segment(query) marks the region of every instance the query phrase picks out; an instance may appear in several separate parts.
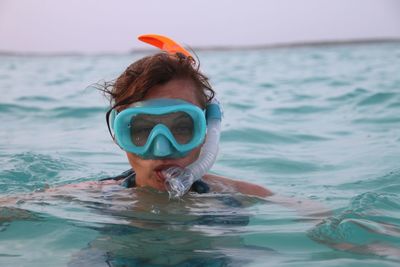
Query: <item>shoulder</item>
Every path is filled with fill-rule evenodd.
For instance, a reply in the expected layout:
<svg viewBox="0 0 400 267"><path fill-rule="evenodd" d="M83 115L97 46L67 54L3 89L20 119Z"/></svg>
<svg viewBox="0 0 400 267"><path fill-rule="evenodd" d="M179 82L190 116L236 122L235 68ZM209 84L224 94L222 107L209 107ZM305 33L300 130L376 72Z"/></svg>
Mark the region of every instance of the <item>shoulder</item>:
<svg viewBox="0 0 400 267"><path fill-rule="evenodd" d="M219 192L237 192L248 195L252 195L260 197L267 197L273 195L271 191L261 186L254 184L242 181L234 180L229 178L216 175L212 174L207 174L203 177L203 181L207 183L210 187L212 191Z"/></svg>

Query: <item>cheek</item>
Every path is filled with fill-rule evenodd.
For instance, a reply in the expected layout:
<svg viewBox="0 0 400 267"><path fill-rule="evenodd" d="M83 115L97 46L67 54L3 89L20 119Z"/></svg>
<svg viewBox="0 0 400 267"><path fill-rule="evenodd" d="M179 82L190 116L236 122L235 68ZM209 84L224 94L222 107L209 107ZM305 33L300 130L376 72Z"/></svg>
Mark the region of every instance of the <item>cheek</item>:
<svg viewBox="0 0 400 267"><path fill-rule="evenodd" d="M145 160L134 154L130 153L126 153L129 162L132 168L137 172L142 172L146 170L150 170L154 167L153 165L157 165L154 160ZM197 160L199 156L201 149L201 145L190 152L184 157L183 158L171 159L167 158L163 160L173 163L175 162L178 165L183 166L187 166Z"/></svg>
<svg viewBox="0 0 400 267"><path fill-rule="evenodd" d="M180 165L186 166L192 163L198 159L201 149L201 147L198 147L196 148L187 154L184 158L178 159L176 160L180 162Z"/></svg>
<svg viewBox="0 0 400 267"><path fill-rule="evenodd" d="M193 158L194 157L196 159L198 158L201 150L201 146L198 147L192 151L191 151L190 155L191 153Z"/></svg>
<svg viewBox="0 0 400 267"><path fill-rule="evenodd" d="M150 163L148 160L144 160L137 156L137 155L130 153L126 153L127 155L128 160L132 168L136 171L148 168L148 167Z"/></svg>
<svg viewBox="0 0 400 267"><path fill-rule="evenodd" d="M132 168L136 160L136 156L130 153L126 153L129 163L132 165Z"/></svg>

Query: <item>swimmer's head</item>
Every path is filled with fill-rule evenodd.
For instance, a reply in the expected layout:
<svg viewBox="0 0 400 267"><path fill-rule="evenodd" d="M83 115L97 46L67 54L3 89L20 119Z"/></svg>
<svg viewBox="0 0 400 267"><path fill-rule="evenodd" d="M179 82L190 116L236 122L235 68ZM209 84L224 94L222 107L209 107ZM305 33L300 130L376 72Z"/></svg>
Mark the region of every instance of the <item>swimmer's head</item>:
<svg viewBox="0 0 400 267"><path fill-rule="evenodd" d="M108 83L102 90L109 98L111 107L119 113L133 105L139 101L144 101L162 98L175 99L179 99L194 105L204 110L207 104L214 96L214 92L210 85L206 76L200 72L198 62L196 63L191 56L187 56L181 53L173 54L167 52L163 52L147 56L133 63L112 83ZM201 144L181 157L177 158L171 157L163 157L152 159L147 159L137 154L127 151L128 160L137 173L136 182L139 186L147 186L165 191L164 180L159 174L161 170L166 168L172 165L184 167L192 163L198 158L201 147Z"/></svg>

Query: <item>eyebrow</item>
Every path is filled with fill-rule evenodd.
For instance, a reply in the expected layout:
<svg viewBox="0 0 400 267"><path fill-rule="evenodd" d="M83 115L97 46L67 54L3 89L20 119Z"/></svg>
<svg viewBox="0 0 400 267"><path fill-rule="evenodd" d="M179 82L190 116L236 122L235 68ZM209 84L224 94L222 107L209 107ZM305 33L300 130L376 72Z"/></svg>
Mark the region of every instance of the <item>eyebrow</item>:
<svg viewBox="0 0 400 267"><path fill-rule="evenodd" d="M192 122L192 118L188 115L189 114L183 113L181 114L172 120L175 121L176 121L184 119L190 119Z"/></svg>
<svg viewBox="0 0 400 267"><path fill-rule="evenodd" d="M134 121L132 122L139 123L137 122L142 123L155 123L153 122L155 121L151 120L144 118L146 117L140 116L140 120L135 122L135 119L139 116L134 116L133 118L132 116L131 122Z"/></svg>

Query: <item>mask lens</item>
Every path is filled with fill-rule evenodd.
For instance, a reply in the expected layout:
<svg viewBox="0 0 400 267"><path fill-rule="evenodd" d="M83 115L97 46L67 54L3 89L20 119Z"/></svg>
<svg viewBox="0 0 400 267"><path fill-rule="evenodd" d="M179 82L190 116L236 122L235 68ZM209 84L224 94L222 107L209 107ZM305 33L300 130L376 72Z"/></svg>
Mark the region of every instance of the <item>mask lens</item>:
<svg viewBox="0 0 400 267"><path fill-rule="evenodd" d="M187 114L183 112L175 112L177 113L173 113L174 117L171 124L168 127L173 135L178 144L186 144L190 142L192 140L194 132L194 123L192 118Z"/></svg>
<svg viewBox="0 0 400 267"><path fill-rule="evenodd" d="M131 134L131 139L134 145L137 146L143 146L145 145L150 134L152 130L156 124L151 120L151 115L139 114L136 116L132 117L130 126Z"/></svg>
<svg viewBox="0 0 400 267"><path fill-rule="evenodd" d="M151 132L156 125L161 124L165 125L170 131L178 144L185 144L189 143L192 139L194 134L194 123L192 118L187 113L183 112L174 112L169 114L157 115L143 114L139 114L131 118L131 139L134 145L139 146L144 146L146 143Z"/></svg>

